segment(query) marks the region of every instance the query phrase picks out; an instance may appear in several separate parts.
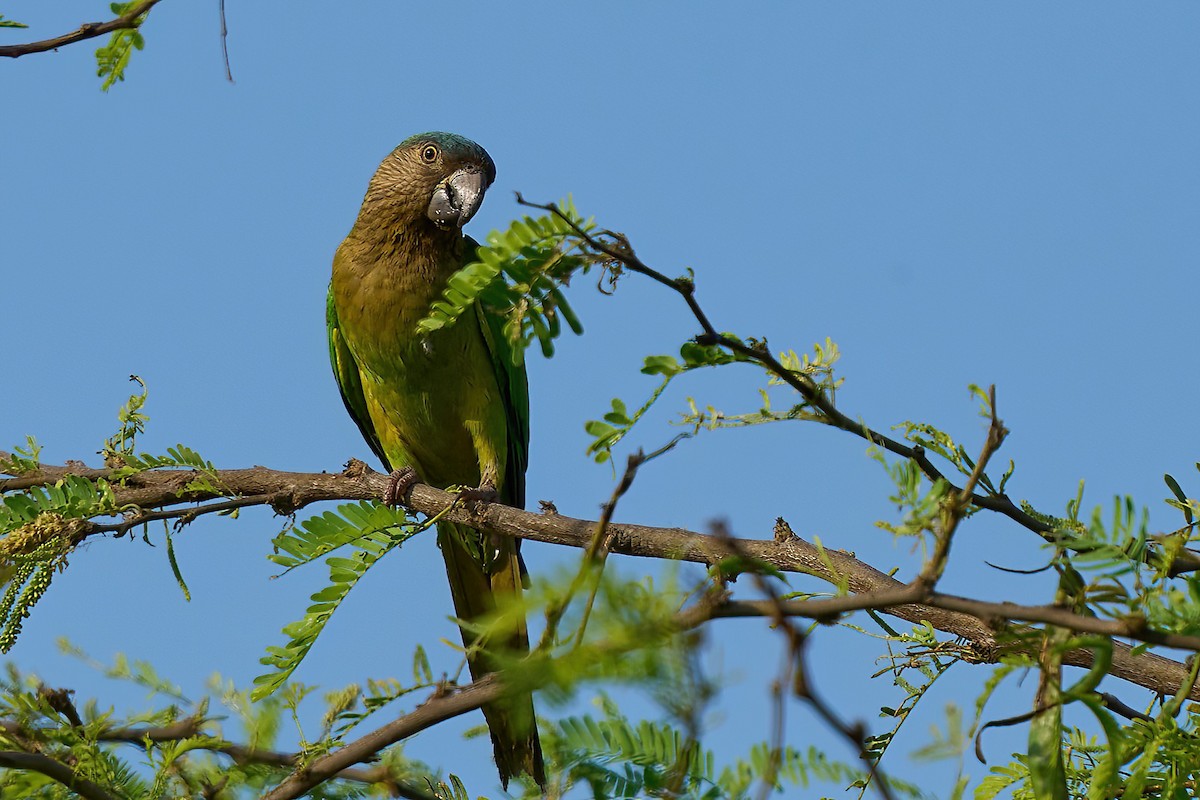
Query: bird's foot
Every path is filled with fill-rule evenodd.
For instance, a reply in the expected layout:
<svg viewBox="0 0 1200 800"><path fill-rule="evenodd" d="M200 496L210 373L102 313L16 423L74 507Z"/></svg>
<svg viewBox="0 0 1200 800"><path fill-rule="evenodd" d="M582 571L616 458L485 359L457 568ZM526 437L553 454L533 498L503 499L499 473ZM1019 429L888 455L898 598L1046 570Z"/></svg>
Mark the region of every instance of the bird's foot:
<svg viewBox="0 0 1200 800"><path fill-rule="evenodd" d="M473 504L480 504L495 503L499 498L499 494L495 486L486 483L476 488L469 488L461 490L458 495L459 499L465 502Z"/></svg>
<svg viewBox="0 0 1200 800"><path fill-rule="evenodd" d="M407 466L393 471L389 476L383 499L384 504L391 507L397 506L402 502L413 485L420 482L419 477L414 469Z"/></svg>

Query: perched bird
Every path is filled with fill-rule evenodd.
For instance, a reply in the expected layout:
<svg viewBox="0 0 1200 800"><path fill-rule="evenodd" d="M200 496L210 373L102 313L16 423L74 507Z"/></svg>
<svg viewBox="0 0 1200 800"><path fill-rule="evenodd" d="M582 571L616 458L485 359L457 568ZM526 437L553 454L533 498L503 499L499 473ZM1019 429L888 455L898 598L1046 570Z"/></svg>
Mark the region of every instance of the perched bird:
<svg viewBox="0 0 1200 800"><path fill-rule="evenodd" d="M529 432L528 386L524 366L515 366L500 316L480 304L460 317L455 324L429 333L418 333L417 324L444 290L448 277L471 260L478 244L460 230L478 209L495 175L494 161L481 146L454 133L430 132L407 138L385 158L370 181L356 222L335 253L327 310L330 354L343 401L371 448L400 483L415 477L440 488L456 485L475 487L509 505L523 507ZM466 527L439 522L438 533L457 617L469 622L494 611L499 598L520 594L524 572L517 539L484 536ZM506 787L510 777L524 772L543 785L544 770L531 696L527 694L484 706L500 777ZM476 649L476 634L462 629L471 674L476 678L496 668L495 659ZM487 648L528 652L528 635L523 623L505 642L487 641Z"/></svg>

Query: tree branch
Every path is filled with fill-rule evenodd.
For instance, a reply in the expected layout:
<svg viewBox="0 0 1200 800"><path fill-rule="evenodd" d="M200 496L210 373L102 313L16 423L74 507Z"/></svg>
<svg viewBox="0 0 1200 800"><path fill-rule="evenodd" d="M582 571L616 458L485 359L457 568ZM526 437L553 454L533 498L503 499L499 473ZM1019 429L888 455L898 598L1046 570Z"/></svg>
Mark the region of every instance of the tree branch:
<svg viewBox="0 0 1200 800"><path fill-rule="evenodd" d="M1200 637L1156 632L1139 620L1107 620L1079 615L1059 607L994 603L935 592L925 597L919 586L907 585L844 551L818 547L786 531L771 540L737 539L737 551L787 572L802 573L835 584L844 579L852 596L787 602L788 613L828 621L855 610L876 609L914 624L928 623L940 631L968 640L976 663L996 663L1003 654L1026 649L1011 634L1033 633L1008 621L1048 622L1075 630L1128 638L1200 652ZM343 473L291 473L260 467L215 472L218 482L234 497L258 496L279 514L288 514L317 501L380 500L388 487L388 478L353 459ZM593 543L597 523L553 513L538 514L493 503L458 504L456 495L417 483L409 492L408 508L426 515L443 514L443 519L483 531L585 549ZM734 554L728 541L680 528L663 528L624 523L609 523L605 536L611 553L659 559L675 559L710 565ZM159 508L217 499L212 491L184 490L197 474L186 469L142 472L113 487L118 505L131 503L141 508ZM1111 675L1171 696L1188 677L1184 664L1150 653L1133 654L1129 646L1115 641ZM111 473L76 464L68 466L41 466L39 471L0 481L0 493L52 483L69 474L98 479ZM763 616L763 609L732 600L716 617ZM99 523L85 521L70 528L74 545L101 531ZM1063 663L1089 668L1093 655L1085 649L1066 653ZM200 509L176 508L177 518L192 518ZM0 450L0 470L12 457ZM1200 686L1188 695L1200 701ZM1010 634L1006 642L996 635L997 630Z"/></svg>
<svg viewBox="0 0 1200 800"><path fill-rule="evenodd" d="M140 27L151 8L162 0L144 0L126 13L109 21L84 23L76 30L50 39L14 45L0 45L0 57L8 57L15 58L29 54L54 50L60 47L103 35L120 29L135 29Z"/></svg>
<svg viewBox="0 0 1200 800"><path fill-rule="evenodd" d="M73 770L56 760L43 755L13 751L0 751L0 766L4 768L38 772L65 786L86 800L121 800L100 786L90 781L77 777Z"/></svg>
<svg viewBox="0 0 1200 800"><path fill-rule="evenodd" d="M528 201L517 191L516 198L519 205L538 209L554 215L571 227L576 235L596 252L604 255L631 271L649 278L679 294L702 329L702 333L693 339L699 344L720 346L761 366L800 393L806 403L819 411L824 423L862 438L900 457L912 460L931 482L944 481L954 493L965 493L972 505L1004 515L1048 541L1054 541L1054 527L1017 506L1007 495L998 493L978 494L956 485L929 459L921 445L907 445L888 436L837 409L833 402L810 377L787 368L764 347L745 343L721 333L708 318L696 299L694 282L688 278L673 279L645 264L635 253L624 235L610 231L602 231L600 236L609 238L611 242L593 235L579 225L554 203L541 204ZM1168 573L1173 576L1200 569L1200 556L1184 551L1176 555Z"/></svg>
<svg viewBox="0 0 1200 800"><path fill-rule="evenodd" d="M190 716L167 725L116 727L100 731L95 737L97 741L127 744L144 748L147 742L158 743L171 742L203 735L206 721L203 717ZM303 754L261 749L222 740L218 743L193 749L226 755L239 764L256 764L284 768L294 768L303 761ZM368 784L382 784L394 789L397 796L419 800L432 800L432 795L417 788L403 783L393 777L386 766L378 765L366 768L347 767L332 775L336 779ZM29 730L14 720L0 720L0 731L7 735L29 740Z"/></svg>

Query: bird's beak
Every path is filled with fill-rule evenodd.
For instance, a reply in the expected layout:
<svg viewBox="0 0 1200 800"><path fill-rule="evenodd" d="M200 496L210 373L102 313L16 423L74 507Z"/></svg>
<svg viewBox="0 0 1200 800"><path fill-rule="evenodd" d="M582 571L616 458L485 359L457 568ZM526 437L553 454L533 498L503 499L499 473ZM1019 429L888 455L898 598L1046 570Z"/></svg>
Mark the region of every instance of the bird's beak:
<svg viewBox="0 0 1200 800"><path fill-rule="evenodd" d="M481 204L488 185L485 173L477 167L472 166L459 169L438 185L433 194L427 212L428 218L441 228L462 227L474 216Z"/></svg>

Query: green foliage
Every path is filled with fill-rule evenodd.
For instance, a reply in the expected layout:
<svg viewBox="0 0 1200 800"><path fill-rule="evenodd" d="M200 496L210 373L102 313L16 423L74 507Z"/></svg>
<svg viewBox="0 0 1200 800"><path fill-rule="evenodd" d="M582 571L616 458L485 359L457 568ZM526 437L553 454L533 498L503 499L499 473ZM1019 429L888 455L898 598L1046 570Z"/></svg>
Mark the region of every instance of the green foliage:
<svg viewBox="0 0 1200 800"><path fill-rule="evenodd" d="M588 420L584 429L592 438L586 451L598 464L611 460L614 448L657 402L675 378L698 369L753 363L753 359L744 353L717 344L703 345L693 340L683 343L677 357L668 354L647 356L641 369L642 374L662 376L662 381L636 411L630 414L624 401L613 397L612 409L599 420ZM821 416L811 410L807 402L801 402L784 411L773 410L768 389L785 385L778 375L766 370L767 388L758 390L763 404L757 411L741 414L728 414L709 406L702 410L689 398L687 411L681 414L676 424L687 429L651 453L648 458L663 454L685 439L692 438L701 431L740 427L787 420L820 420ZM814 356L798 356L793 349L780 353L779 360L787 370L811 380L830 397L841 382L833 375L833 366L840 356L836 344L828 339L823 343L814 344ZM731 332L720 334L728 340L765 350L765 343L754 340L743 340Z"/></svg>
<svg viewBox="0 0 1200 800"><path fill-rule="evenodd" d="M118 411L119 430L106 440L100 452L110 470L107 477L93 479L69 474L54 482L0 494L0 576L3 580L3 593L0 597L0 652L8 652L16 642L24 620L49 589L53 576L67 567L69 554L97 524L138 514L139 508L119 504L113 489L133 475L155 469L170 468L194 470L195 476L180 492L199 490L222 494L214 465L183 444L170 448L164 456L136 452L137 437L144 432L148 418L143 409L147 399L147 388L137 376L130 376L140 387ZM23 475L38 471L40 448L31 436L25 446L16 448L3 468L12 474ZM168 536L167 560L186 596L186 588Z"/></svg>
<svg viewBox="0 0 1200 800"><path fill-rule="evenodd" d="M871 457L880 463L888 473L895 489L889 498L904 515L898 524L880 520L875 522L876 526L897 536L911 537L933 532L941 517L943 506L949 491L949 483L943 479L930 484L917 465L913 460L889 461L880 449L872 447L869 451Z"/></svg>
<svg viewBox="0 0 1200 800"><path fill-rule="evenodd" d="M1106 739L1102 742L1076 727L1064 727L1053 742L1045 743L1064 756L1056 775L1065 792L1059 796L1092 800L1115 797L1185 798L1193 796L1197 765L1200 761L1196 714L1190 710L1181 721L1168 713L1161 713L1151 723L1139 719L1120 727L1110 718L1104 726ZM1039 785L1032 755L1018 754L1012 763L994 766L975 790L975 798L995 798L1005 791L1018 800L1040 800L1051 795ZM1119 728L1120 736L1111 736Z"/></svg>
<svg viewBox="0 0 1200 800"><path fill-rule="evenodd" d="M56 542L48 542L14 561L11 565L6 589L0 603L0 651L7 653L15 644L24 619L28 617L32 608L44 595L49 588L53 574L65 566L65 556Z"/></svg>
<svg viewBox="0 0 1200 800"><path fill-rule="evenodd" d="M450 277L442 299L432 304L429 315L418 322L418 332L430 332L454 323L460 316L480 302L505 317L504 331L510 342L515 363L521 363L525 349L536 339L545 357L553 355L553 340L560 334L563 321L576 334L582 333L582 325L562 292L575 272L587 273L592 265L602 260L589 250L568 219L584 231L594 230L594 223L580 216L569 197L558 205L567 219L550 214L514 220L506 231L492 231L487 238L487 244L478 248L475 261L468 264Z"/></svg>
<svg viewBox="0 0 1200 800"><path fill-rule="evenodd" d="M680 784L714 783L712 753L703 752L681 732L666 724L644 720L636 724L619 715L610 705L608 718L597 721L591 717L570 717L559 721L556 732L557 759L573 783L586 783L594 797L632 797L647 791L660 792L667 789L673 778Z"/></svg>
<svg viewBox="0 0 1200 800"><path fill-rule="evenodd" d="M1020 760L1010 765L992 767L988 776L983 779L974 794L975 800L991 800L999 795L1003 791L1017 786L1023 781L1028 781L1028 769ZM1032 793L1028 790L1024 790L1026 798L1033 798ZM1022 796L1017 792L1022 790L1018 789L1011 795L1015 798Z"/></svg>
<svg viewBox="0 0 1200 800"><path fill-rule="evenodd" d="M880 659L888 665L871 677L890 675L894 685L905 694L897 705L880 707L880 718L893 721L891 729L865 738L865 749L875 763L879 763L898 735L911 713L938 679L963 657L963 650L953 642L940 642L930 626L921 624L905 635L887 630L888 655ZM914 758L934 759L961 754L963 740L960 733L961 714L952 706L947 712L947 735L914 753ZM868 782L861 784L860 798L869 788Z"/></svg>
<svg viewBox="0 0 1200 800"><path fill-rule="evenodd" d="M1168 533L1156 537L1160 550L1160 564L1169 565L1181 555L1196 531L1196 519L1200 512L1200 501L1187 496L1177 480L1169 474L1164 474L1164 480L1173 495L1164 502L1181 512L1183 519L1182 527ZM1200 472L1200 461L1194 465Z"/></svg>
<svg viewBox="0 0 1200 800"><path fill-rule="evenodd" d="M277 763L287 715L295 718L298 705L311 693L303 687L288 687L262 702L251 702L248 694L215 675L209 686L211 694L192 704L171 682L157 675L149 664L119 656L112 666L101 664L67 643L64 647L110 677L134 682L166 700L166 705L121 716L90 701L76 709L65 693L55 701L34 675L23 675L10 665L0 687L0 749L41 755L70 766L76 777L93 782L114 797L124 800L163 800L186 797L238 798L256 796L281 782L292 770L292 765ZM377 796L377 790L393 782L421 787L425 777L437 777L428 766L404 757L401 747L391 747L379 754L379 784L334 778L313 791L308 797L336 800ZM70 796L64 786L35 771L4 769L0 771L0 796L44 800L64 800ZM312 757L323 749L319 746L301 751L302 758ZM236 722L227 737L223 721L231 717ZM216 704L224 714L209 714L209 706ZM129 730L146 732L142 738L127 736ZM75 713L83 725L73 724L70 714Z"/></svg>
<svg viewBox="0 0 1200 800"><path fill-rule="evenodd" d="M782 790L784 781L804 787L815 781L844 785L850 787L866 786L868 777L862 769L840 762L832 761L817 747L811 746L803 752L787 745L782 752L773 787ZM727 791L729 797L743 797L754 781L767 774L767 763L771 755L769 746L765 742L752 747L748 760L739 759L734 766L723 771L717 782ZM917 785L888 777L886 781L890 790L899 795L917 798L927 796Z"/></svg>
<svg viewBox="0 0 1200 800"><path fill-rule="evenodd" d="M829 759L814 746L803 752L788 746L776 758L766 741L751 746L748 755L718 769L716 755L667 722L644 720L635 723L624 716L610 700L601 701L603 716L598 719L590 715L566 717L545 733L546 746L562 770L563 789L586 784L589 795L597 799L666 796L716 800L720 798L748 798L765 780L774 791L783 791L787 785L807 788L815 782L854 785L867 780L863 770ZM921 797L919 788L899 781L889 781L889 787L905 796Z"/></svg>
<svg viewBox="0 0 1200 800"><path fill-rule="evenodd" d="M28 28L28 25L11 19L5 19L1 13L0 16L0 28Z"/></svg>
<svg viewBox="0 0 1200 800"><path fill-rule="evenodd" d="M71 643L66 637L60 637L57 642L60 651L84 662L107 677L113 679L130 682L145 689L151 694L184 704L192 704L181 687L160 675L150 663L142 660L130 661L126 655L118 652L110 666L91 658L85 651Z"/></svg>
<svg viewBox="0 0 1200 800"><path fill-rule="evenodd" d="M947 725L944 733L935 726L931 729L932 741L911 753L915 760L936 760L961 757L966 751L969 741L962 727L962 710L956 705L952 703L947 705L945 709ZM881 709L886 713L889 709Z"/></svg>
<svg viewBox="0 0 1200 800"><path fill-rule="evenodd" d="M118 413L119 428L115 434L106 440L100 452L106 466L112 469L107 481L116 482L145 471L167 468L190 469L197 472L197 477L182 488L179 492L198 491L211 491L217 494L225 493L218 485L215 466L191 448L181 444L167 449L166 455L160 455L136 452L137 438L144 433L149 417L143 410L148 398L148 389L138 376L134 375L129 379L137 383L141 390L130 396Z"/></svg>
<svg viewBox="0 0 1200 800"><path fill-rule="evenodd" d="M1166 499L1167 504L1181 511L1185 526L1189 527L1195 524L1195 519L1200 510L1200 502L1187 496L1176 479L1169 474L1164 474L1164 480L1174 497ZM1200 461L1194 465L1200 472Z"/></svg>
<svg viewBox="0 0 1200 800"><path fill-rule="evenodd" d="M406 686L396 679L368 679L365 688L355 684L337 693L328 693L326 699L329 709L322 721L322 738L329 738L336 743L341 743L349 732L398 699L418 690L435 688L437 684L434 680L426 660L423 672L414 672L414 682ZM423 658L423 650L418 644L417 653Z"/></svg>
<svg viewBox="0 0 1200 800"><path fill-rule="evenodd" d="M68 558L83 527L81 518L104 508L105 501L111 497L85 479L68 477L51 486L33 487L25 492L0 497L0 572L4 578L3 594L0 598L0 652L8 652L15 644L24 620L29 616L34 605L45 595L55 574L66 567Z"/></svg>
<svg viewBox="0 0 1200 800"><path fill-rule="evenodd" d="M1029 747L1010 764L995 766L974 791L977 798L991 798L1006 792L1015 798L1093 798L1144 795L1148 786L1153 796L1177 796L1200 759L1200 746L1187 734L1177 738L1174 718L1156 729L1142 721L1121 724L1094 691L1111 666L1114 645L1109 637L1078 637L1050 625L1046 630L1012 625L1001 632L1001 641L1042 653L1038 713L1026 722ZM1109 506L1084 510L1083 482L1061 516L1048 514L1022 502L1021 509L1046 526L1047 566L1061 576L1057 604L1084 615L1131 620L1165 632L1200 633L1200 583L1191 573L1173 574L1172 564L1196 539L1196 512L1200 505L1188 496L1178 480L1168 475L1165 479L1170 495L1165 501L1183 516L1183 526L1166 534L1152 534L1147 509L1139 509L1131 497L1115 497ZM890 499L905 513L900 523L876 523L897 535L918 535L939 531L949 483L931 479L914 460L890 462L878 449L871 452L885 467L895 489ZM906 439L951 467L948 471L966 477L977 467L966 448L945 432L927 423L906 422L900 426ZM1060 688L1063 654L1083 647L1093 652L1093 666L1069 687ZM960 757L964 741L952 716L946 734L918 752L922 757ZM1031 664L1028 657L1015 654L994 673L976 703L980 716L1001 679ZM1088 711L1103 734L1103 744L1065 723L1064 712L1071 705ZM1012 461L997 480L983 473L978 484L985 494L1002 495L1014 469ZM987 395L974 386L971 391L983 402L982 415L990 416ZM965 787L965 778L956 786L956 795ZM876 740L891 740L887 733Z"/></svg>
<svg viewBox="0 0 1200 800"><path fill-rule="evenodd" d="M115 30L105 45L97 49L95 54L98 66L97 75L103 79L101 90L107 91L118 81L124 81L126 69L133 51L144 49L144 38L137 27ZM123 16L138 5L138 0L129 0L129 2L115 2L110 4L111 11L118 16ZM146 18L144 13L139 19L139 23Z"/></svg>
<svg viewBox="0 0 1200 800"><path fill-rule="evenodd" d="M462 781L457 775L452 774L448 776L448 782L437 782L434 787L434 796L440 800L475 800L466 788Z"/></svg>
<svg viewBox="0 0 1200 800"><path fill-rule="evenodd" d="M784 369L796 376L808 379L832 401L836 396L836 392L842 383L842 379L836 377L833 368L834 364L840 359L840 351L836 344L827 337L823 343L814 343L811 358L807 353L799 355L792 349L780 353L778 360ZM772 386L786 385L786 381L780 375L772 375L767 383Z"/></svg>
<svg viewBox="0 0 1200 800"><path fill-rule="evenodd" d="M953 467L953 471L965 478L971 476L977 464L963 445L957 442L947 433L927 423L906 421L892 427L903 431L906 440L943 459ZM1010 460L1007 468L996 482L986 472L979 475L979 487L989 494L1002 496L1015 471L1015 463ZM969 388L971 395L982 401L981 416L990 417L989 397L981 388L972 384Z"/></svg>
<svg viewBox="0 0 1200 800"><path fill-rule="evenodd" d="M282 647L270 646L260 662L274 670L256 678L253 699L260 699L280 688L308 653L334 612L356 584L378 560L426 527L413 522L404 511L373 503L362 502L340 505L336 512L328 511L290 527L274 539L275 551L269 558L289 570L314 561L348 545L354 550L349 557L331 556L325 560L329 570L329 584L311 596L312 604L301 619L284 627L283 632L288 640Z"/></svg>
<svg viewBox="0 0 1200 800"><path fill-rule="evenodd" d="M623 400L612 398L612 409L599 420L589 420L584 424L585 431L594 438L585 451L599 464L611 460L613 449L654 404L670 384L671 377L667 377L642 405L631 416Z"/></svg>
<svg viewBox="0 0 1200 800"><path fill-rule="evenodd" d="M131 375L129 380L138 384L141 390L132 394L118 412L118 419L120 426L117 432L106 440L101 452L106 464L118 466L123 463L125 458L132 455L135 450L137 437L144 432L149 418L142 410L148 398L148 389L143 381L136 375Z"/></svg>
<svg viewBox="0 0 1200 800"><path fill-rule="evenodd" d="M1069 638L1069 630L1047 626L1047 646L1042 653L1039 689L1035 697L1038 706L1029 725L1027 765L1029 769L1029 780L1035 795L1046 800L1067 800L1067 778L1062 749L1060 745L1063 729L1063 700L1060 686L1062 667L1063 646Z"/></svg>
<svg viewBox="0 0 1200 800"><path fill-rule="evenodd" d="M25 445L17 445L8 459L0 461L0 467L6 472L13 475L19 475L37 471L39 467L41 448L33 436L27 436Z"/></svg>

